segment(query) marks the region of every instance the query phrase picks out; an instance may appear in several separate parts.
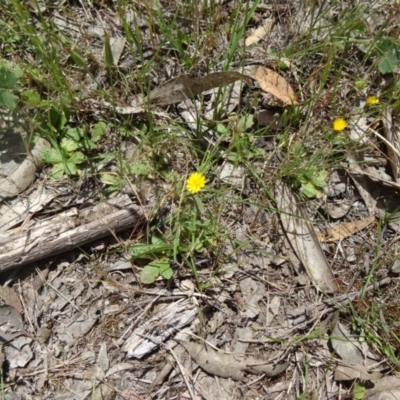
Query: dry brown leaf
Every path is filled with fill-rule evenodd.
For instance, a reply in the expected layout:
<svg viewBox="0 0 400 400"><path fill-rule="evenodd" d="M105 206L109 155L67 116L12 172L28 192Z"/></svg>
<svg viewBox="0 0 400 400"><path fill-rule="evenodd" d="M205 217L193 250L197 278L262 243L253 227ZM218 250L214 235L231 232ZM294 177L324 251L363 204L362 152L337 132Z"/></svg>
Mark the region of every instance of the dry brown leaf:
<svg viewBox="0 0 400 400"><path fill-rule="evenodd" d="M212 73L203 77L197 78L190 77L189 75L182 75L169 81L153 90L149 96L150 101L162 106L168 105L180 102L188 98L192 98L197 95L216 87L222 87L230 84L238 80L242 80L248 77L236 71L223 71L221 72Z"/></svg>
<svg viewBox="0 0 400 400"><path fill-rule="evenodd" d="M244 74L236 71L225 71L212 73L200 78L194 78L187 75L181 75L152 90L149 96L150 102L163 106L177 103L217 87L222 87L230 84L238 80L243 80L249 78L255 79L259 84L262 90L269 93L285 104L296 104L295 94L289 83L277 73L272 70L259 66L252 66L244 68Z"/></svg>
<svg viewBox="0 0 400 400"><path fill-rule="evenodd" d="M275 22L275 20L270 20L258 28L254 31L252 33L250 36L246 38L245 43L246 47L256 43L266 36L268 34L269 34Z"/></svg>
<svg viewBox="0 0 400 400"><path fill-rule="evenodd" d="M0 286L0 297L3 301L6 304L13 307L20 313L22 313L23 309L22 303L21 302L18 296L12 288L4 286Z"/></svg>
<svg viewBox="0 0 400 400"><path fill-rule="evenodd" d="M23 328L23 324L21 316L19 312L13 306L7 305L0 305L0 324L1 328L0 334L0 338L3 342L12 340L17 337L21 335L21 331Z"/></svg>
<svg viewBox="0 0 400 400"><path fill-rule="evenodd" d="M324 231L317 232L318 239L322 242L330 242L337 241L341 239L349 237L365 228L374 222L375 218L373 216L364 219L343 223L338 224Z"/></svg>
<svg viewBox="0 0 400 400"><path fill-rule="evenodd" d="M276 72L265 67L259 66L256 70L253 78L258 82L262 90L271 94L284 103L288 105L293 104L297 104L295 95L294 91L288 82L281 76Z"/></svg>
<svg viewBox="0 0 400 400"><path fill-rule="evenodd" d="M330 343L336 354L338 354L342 360L350 365L363 366L367 366L375 363L368 349L368 345L350 332L347 327L339 322L337 322L331 332Z"/></svg>

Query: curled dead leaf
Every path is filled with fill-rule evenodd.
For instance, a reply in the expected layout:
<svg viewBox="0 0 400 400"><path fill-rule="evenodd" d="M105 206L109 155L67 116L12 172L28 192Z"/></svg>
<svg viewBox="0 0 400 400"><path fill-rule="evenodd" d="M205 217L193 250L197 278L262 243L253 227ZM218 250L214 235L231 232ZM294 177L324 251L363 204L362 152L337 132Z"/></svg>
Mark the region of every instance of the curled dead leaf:
<svg viewBox="0 0 400 400"><path fill-rule="evenodd" d="M248 78L244 75L235 71L223 71L221 72L211 73L203 77L197 78L190 77L189 75L182 75L171 80L153 90L149 96L150 101L162 106L177 103L202 93L213 88L226 86L238 80L242 80Z"/></svg>
<svg viewBox="0 0 400 400"><path fill-rule="evenodd" d="M203 345L198 343L181 340L177 340L187 351L195 362L203 369L210 374L226 378L231 378L235 380L241 381L245 380L244 372L255 374L264 374L269 377L276 376L287 369L289 362L279 363L270 363L266 360L262 360L240 354L233 354L215 350L211 347L205 344Z"/></svg>

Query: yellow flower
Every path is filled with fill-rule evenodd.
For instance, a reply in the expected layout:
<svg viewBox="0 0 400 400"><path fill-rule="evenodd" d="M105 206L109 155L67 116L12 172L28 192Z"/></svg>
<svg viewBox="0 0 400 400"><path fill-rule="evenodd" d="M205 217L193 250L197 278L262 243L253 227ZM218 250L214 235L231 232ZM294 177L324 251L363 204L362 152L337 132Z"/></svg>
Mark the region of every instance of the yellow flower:
<svg viewBox="0 0 400 400"><path fill-rule="evenodd" d="M374 105L379 103L379 98L376 96L375 96L371 95L373 96L368 96L366 100L366 104L369 105Z"/></svg>
<svg viewBox="0 0 400 400"><path fill-rule="evenodd" d="M333 127L334 131L341 131L347 128L347 122L342 118L336 118L333 123Z"/></svg>
<svg viewBox="0 0 400 400"><path fill-rule="evenodd" d="M193 172L190 176L187 181L186 186L187 190L191 193L196 193L200 191L204 187L206 183L206 179L204 175L203 174L198 172Z"/></svg>

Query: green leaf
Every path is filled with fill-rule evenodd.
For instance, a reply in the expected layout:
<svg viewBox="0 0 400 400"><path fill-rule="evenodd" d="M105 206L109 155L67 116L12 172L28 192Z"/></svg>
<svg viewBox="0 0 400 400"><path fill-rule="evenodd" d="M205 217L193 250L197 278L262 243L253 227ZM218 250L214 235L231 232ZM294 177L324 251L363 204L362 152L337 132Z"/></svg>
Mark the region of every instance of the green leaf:
<svg viewBox="0 0 400 400"><path fill-rule="evenodd" d="M166 241L161 237L154 235L151 238L151 244L154 245L162 245L162 246L166 244Z"/></svg>
<svg viewBox="0 0 400 400"><path fill-rule="evenodd" d="M151 168L148 164L142 163L135 163L137 164L132 164L128 165L129 170L130 174L135 175L149 175L151 172Z"/></svg>
<svg viewBox="0 0 400 400"><path fill-rule="evenodd" d="M107 174L102 174L100 178L101 181L106 184L115 184L119 182L119 178L117 175Z"/></svg>
<svg viewBox="0 0 400 400"><path fill-rule="evenodd" d="M105 60L105 64L108 70L112 70L111 69L113 66L114 61L113 59L113 55L110 42L110 39L108 35L105 35L104 40L104 50Z"/></svg>
<svg viewBox="0 0 400 400"><path fill-rule="evenodd" d="M152 246L148 244L135 244L130 247L130 253L133 258L142 258L151 254Z"/></svg>
<svg viewBox="0 0 400 400"><path fill-rule="evenodd" d="M217 132L221 134L226 134L228 131L227 127L225 125L221 124L217 124L216 127Z"/></svg>
<svg viewBox="0 0 400 400"><path fill-rule="evenodd" d="M78 170L76 164L72 162L66 162L62 164L64 167L64 171L69 175L76 175Z"/></svg>
<svg viewBox="0 0 400 400"><path fill-rule="evenodd" d="M310 182L302 186L302 191L306 197L311 198L319 197L318 196L320 192L316 189L316 187Z"/></svg>
<svg viewBox="0 0 400 400"><path fill-rule="evenodd" d="M393 73L396 69L398 67L399 61L395 54L391 53L386 53L381 59L378 66L379 70L382 74Z"/></svg>
<svg viewBox="0 0 400 400"><path fill-rule="evenodd" d="M60 130L68 123L70 114L68 109L64 109L59 111L53 107L49 109L49 114L48 118L49 122L52 126L58 130Z"/></svg>
<svg viewBox="0 0 400 400"><path fill-rule="evenodd" d="M60 145L64 150L70 153L71 152L72 152L80 147L78 143L74 140L70 138L63 138Z"/></svg>
<svg viewBox="0 0 400 400"><path fill-rule="evenodd" d="M278 57L279 55L278 51L274 48L270 48L268 51L268 54L273 57Z"/></svg>
<svg viewBox="0 0 400 400"><path fill-rule="evenodd" d="M200 214L203 214L204 212L204 206L199 196L196 195L194 196L193 197L196 204L196 206Z"/></svg>
<svg viewBox="0 0 400 400"><path fill-rule="evenodd" d="M87 68L87 60L83 57L77 52L73 50L68 52L70 53L69 54L76 64L82 68Z"/></svg>
<svg viewBox="0 0 400 400"><path fill-rule="evenodd" d="M92 141L96 143L99 140L103 137L106 131L107 125L103 122L97 122L93 127L91 134Z"/></svg>
<svg viewBox="0 0 400 400"><path fill-rule="evenodd" d="M0 89L16 90L20 89L20 86L18 80L20 75L16 69L12 70L4 66L0 66Z"/></svg>
<svg viewBox="0 0 400 400"><path fill-rule="evenodd" d="M166 257L161 259L152 261L152 262L147 265L156 268L158 268L159 274L161 274L165 279L169 279L173 276L173 271L170 266L169 261Z"/></svg>
<svg viewBox="0 0 400 400"><path fill-rule="evenodd" d="M69 163L79 164L83 163L86 159L85 155L81 152L76 152L72 154L68 160Z"/></svg>
<svg viewBox="0 0 400 400"><path fill-rule="evenodd" d="M394 44L393 40L389 38L386 38L377 44L377 48L380 53L381 51L381 54L385 54L391 52L394 46Z"/></svg>
<svg viewBox="0 0 400 400"><path fill-rule="evenodd" d="M46 149L42 150L41 155L42 160L47 163L56 164L64 162L64 158L61 152L60 152L56 149L52 148L50 149Z"/></svg>
<svg viewBox="0 0 400 400"><path fill-rule="evenodd" d="M317 175L313 177L312 181L313 185L314 185L319 188L324 188L327 186L327 182L326 181L329 174L327 171L323 170L321 170Z"/></svg>
<svg viewBox="0 0 400 400"><path fill-rule="evenodd" d="M167 266L163 269L160 270L161 276L165 279L170 280L173 275L173 271L168 262L168 266Z"/></svg>
<svg viewBox="0 0 400 400"><path fill-rule="evenodd" d="M21 99L26 105L34 107L40 105L41 101L40 95L37 91L33 90L25 90L21 95Z"/></svg>
<svg viewBox="0 0 400 400"><path fill-rule="evenodd" d="M194 251L198 253L202 253L204 250L204 246L202 242L200 241L199 241L195 244Z"/></svg>
<svg viewBox="0 0 400 400"><path fill-rule="evenodd" d="M145 258L151 256L156 256L164 253L164 252L172 249L172 246L168 244L160 243L162 244L136 244L130 247L130 252L133 258Z"/></svg>
<svg viewBox="0 0 400 400"><path fill-rule="evenodd" d="M22 77L23 75L23 71L19 66L15 66L12 71L13 73L18 79Z"/></svg>
<svg viewBox="0 0 400 400"><path fill-rule="evenodd" d="M366 389L364 384L363 384L359 382L355 382L354 385L353 390L353 394L352 399L355 400L362 400L364 397Z"/></svg>
<svg viewBox="0 0 400 400"><path fill-rule="evenodd" d="M77 128L77 127L75 128L71 128L66 131L66 136L72 139L77 142L83 137L84 137L84 130L81 128Z"/></svg>
<svg viewBox="0 0 400 400"><path fill-rule="evenodd" d="M157 278L160 274L160 269L156 266L154 266L150 264L148 264L148 265L144 267L140 274L140 279L143 284L150 284L154 283Z"/></svg>
<svg viewBox="0 0 400 400"><path fill-rule="evenodd" d="M237 126L236 128L238 132L244 132L249 129L254 125L254 118L251 114L241 117L237 124Z"/></svg>
<svg viewBox="0 0 400 400"><path fill-rule="evenodd" d="M92 150L97 148L97 146L89 137L85 136L86 137L83 137L81 141L82 145L85 149Z"/></svg>
<svg viewBox="0 0 400 400"><path fill-rule="evenodd" d="M51 178L54 179L61 179L65 172L63 164L57 164L51 169L50 174Z"/></svg>
<svg viewBox="0 0 400 400"><path fill-rule="evenodd" d="M18 97L9 92L5 90L1 90L0 88L0 106L2 106L11 110L15 109L16 105L17 105Z"/></svg>

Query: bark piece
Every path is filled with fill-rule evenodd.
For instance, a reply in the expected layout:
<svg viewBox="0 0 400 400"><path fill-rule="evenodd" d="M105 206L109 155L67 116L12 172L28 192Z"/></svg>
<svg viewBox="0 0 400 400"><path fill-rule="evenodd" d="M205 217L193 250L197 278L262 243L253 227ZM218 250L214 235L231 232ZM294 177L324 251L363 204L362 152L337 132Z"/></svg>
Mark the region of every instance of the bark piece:
<svg viewBox="0 0 400 400"><path fill-rule="evenodd" d="M18 196L11 200L0 205L0 232L4 232L24 221L28 216L41 210L56 197L56 195L47 190L44 185L40 185L26 197Z"/></svg>
<svg viewBox="0 0 400 400"><path fill-rule="evenodd" d="M332 293L337 292L338 287L320 244L316 236L313 226L307 219L296 197L287 185L282 182L276 186L276 193L277 205L280 210L280 217L283 228L297 256L302 263L306 270L308 275L317 289L323 292Z"/></svg>
<svg viewBox="0 0 400 400"><path fill-rule="evenodd" d="M139 359L158 347L158 346L181 328L191 323L197 315L198 311L193 307L189 300L182 302L180 301L172 304L165 308L134 330L130 337L126 341L123 347L123 351L127 352L127 356Z"/></svg>
<svg viewBox="0 0 400 400"><path fill-rule="evenodd" d="M393 108L389 107L384 110L382 118L383 128L384 133L387 140L386 144L388 156L393 175L396 182L400 184L400 146L399 142L400 136L400 126L398 119L394 113Z"/></svg>

